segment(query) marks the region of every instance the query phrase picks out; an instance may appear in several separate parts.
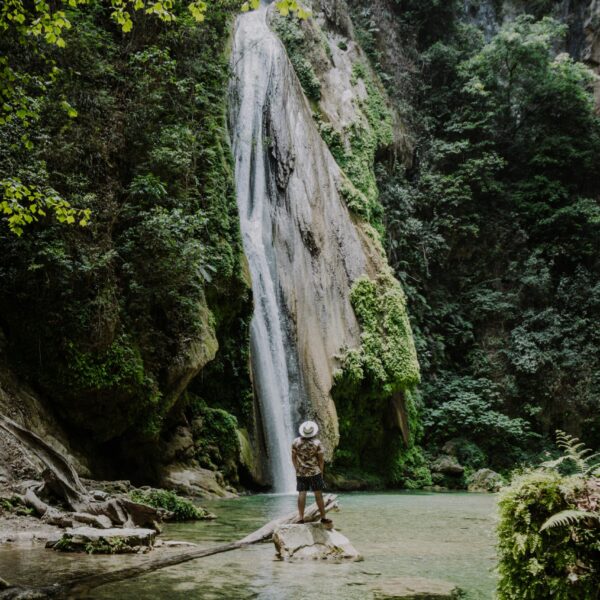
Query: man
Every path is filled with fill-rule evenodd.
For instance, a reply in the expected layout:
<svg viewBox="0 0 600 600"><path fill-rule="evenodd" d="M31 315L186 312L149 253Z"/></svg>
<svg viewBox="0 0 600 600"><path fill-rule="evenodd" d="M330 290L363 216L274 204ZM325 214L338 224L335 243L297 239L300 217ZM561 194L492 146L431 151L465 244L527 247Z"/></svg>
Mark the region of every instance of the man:
<svg viewBox="0 0 600 600"><path fill-rule="evenodd" d="M299 430L300 436L292 442L292 461L296 471L297 481L299 522L304 524L304 514L307 491L312 489L321 517L321 523L331 526L332 522L326 515L322 491L324 487L323 475L324 465L324 456L322 443L316 437L318 430L318 425L312 421L306 421L300 425Z"/></svg>

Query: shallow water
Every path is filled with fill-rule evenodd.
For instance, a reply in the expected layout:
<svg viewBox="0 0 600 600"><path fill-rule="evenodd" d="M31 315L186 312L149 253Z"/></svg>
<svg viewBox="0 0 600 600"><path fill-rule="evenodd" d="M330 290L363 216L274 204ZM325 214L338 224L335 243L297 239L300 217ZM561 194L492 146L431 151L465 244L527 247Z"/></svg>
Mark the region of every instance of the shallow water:
<svg viewBox="0 0 600 600"><path fill-rule="evenodd" d="M471 600L489 600L494 596L494 519L496 500L493 495L457 493L355 493L340 495L341 512L333 513L334 525L345 534L365 558L364 562L341 564L319 561L292 564L274 560L273 544L262 544L182 564L139 578L99 588L88 598L101 599L115 598L222 599L306 600L313 599L353 600L372 597L371 588L384 579L407 575L443 579L458 584ZM237 539L268 521L295 508L295 497L260 495L231 500L210 502L206 505L219 516L216 521L170 525L165 530L163 538L186 540L207 546ZM15 583L43 583L61 579L75 571L119 568L139 560L137 556L113 556L105 557L60 554L51 550L33 549L17 550L0 546L0 575Z"/></svg>

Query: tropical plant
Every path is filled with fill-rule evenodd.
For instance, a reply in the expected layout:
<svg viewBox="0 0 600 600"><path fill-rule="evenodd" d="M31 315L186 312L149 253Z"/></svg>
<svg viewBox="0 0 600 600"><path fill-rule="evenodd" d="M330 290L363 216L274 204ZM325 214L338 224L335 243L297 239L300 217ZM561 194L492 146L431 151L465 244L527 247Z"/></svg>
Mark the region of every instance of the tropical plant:
<svg viewBox="0 0 600 600"><path fill-rule="evenodd" d="M498 600L537 600L543 598L562 600L597 600L600 589L600 574L598 559L600 551L600 480L592 475L598 471L593 456L576 438L561 431L556 434L563 454L557 459L543 463L540 467L514 475L509 487L502 492L499 503L500 519L498 526L499 573ZM571 474L565 474L566 467L571 467Z"/></svg>
<svg viewBox="0 0 600 600"><path fill-rule="evenodd" d="M563 451L562 455L554 460L543 462L540 467L551 469L557 469L566 464L570 464L574 469L576 474L583 477L600 475L600 452L592 453L593 451L585 446L579 439L558 429L556 433L558 447Z"/></svg>

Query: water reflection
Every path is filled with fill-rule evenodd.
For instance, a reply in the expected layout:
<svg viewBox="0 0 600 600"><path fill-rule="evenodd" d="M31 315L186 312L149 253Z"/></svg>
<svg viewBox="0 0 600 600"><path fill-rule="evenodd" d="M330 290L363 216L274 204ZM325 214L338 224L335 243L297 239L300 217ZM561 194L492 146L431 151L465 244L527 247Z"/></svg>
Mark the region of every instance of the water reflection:
<svg viewBox="0 0 600 600"><path fill-rule="evenodd" d="M244 600L254 598L265 600L330 598L334 600L357 600L371 597L371 587L383 579L405 575L438 578L454 582L466 590L470 600L488 600L493 597L494 535L495 496L467 494L358 493L341 495L342 511L333 515L336 527L344 532L366 559L361 563L334 564L323 561L290 564L274 560L272 544L263 544L165 569L147 576L98 589L88 598L101 599L124 598L189 600L193 599ZM270 520L295 508L295 495L262 495L209 503L209 509L220 517L212 522L170 525L165 532L165 537L188 540L206 546L239 538ZM64 555L40 549L16 552L0 547L0 574L15 582L52 581L86 565L95 569L117 568L140 557L95 557Z"/></svg>

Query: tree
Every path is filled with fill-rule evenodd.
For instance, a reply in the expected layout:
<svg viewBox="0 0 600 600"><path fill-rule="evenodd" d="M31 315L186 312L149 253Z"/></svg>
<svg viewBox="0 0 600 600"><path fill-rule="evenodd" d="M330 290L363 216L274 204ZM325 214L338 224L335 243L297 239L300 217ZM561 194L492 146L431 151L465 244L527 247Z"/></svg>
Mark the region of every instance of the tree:
<svg viewBox="0 0 600 600"><path fill-rule="evenodd" d="M22 145L25 151L34 151L36 145L35 126L40 117L40 105L51 86L55 83L61 72L49 51L52 47L62 48L66 46L65 33L72 27L73 17L90 5L96 4L95 0L5 0L0 7L0 31L2 38L0 60L0 135L8 137L8 144ZM35 182L35 176L25 179L8 166L8 173L0 174L0 213L6 219L9 229L18 236L27 225L51 213L61 222L86 226L92 214L88 208L75 208L53 188ZM168 23L177 19L184 5L197 22L202 22L210 8L210 0L194 0L185 4L180 0L104 0L99 3L110 11L111 18L124 34L131 31L138 13L154 16L162 22ZM279 0L276 5L281 14L295 13L300 18L306 18L308 13L297 0ZM244 11L258 8L259 0L251 0L242 3L238 0L227 0L219 5L235 6ZM67 98L63 98L60 105L70 118L77 118L77 112Z"/></svg>

